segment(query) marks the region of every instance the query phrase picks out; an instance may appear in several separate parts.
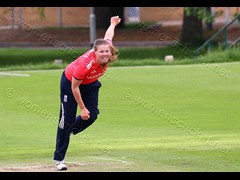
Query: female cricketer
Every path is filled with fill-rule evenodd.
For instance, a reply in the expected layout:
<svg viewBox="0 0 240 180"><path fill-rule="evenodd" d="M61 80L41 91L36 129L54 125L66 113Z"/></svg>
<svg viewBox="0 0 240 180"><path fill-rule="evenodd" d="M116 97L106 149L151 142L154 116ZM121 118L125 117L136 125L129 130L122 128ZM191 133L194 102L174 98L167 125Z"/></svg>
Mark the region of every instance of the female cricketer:
<svg viewBox="0 0 240 180"><path fill-rule="evenodd" d="M74 61L68 65L62 74L60 85L60 95L61 103L59 119L57 130L56 145L53 159L55 163L57 170L67 170L67 167L64 161L65 156L67 151L70 139L70 134L76 134L82 131L88 127L96 120L99 113L98 106L98 95L101 84L97 79L104 74L108 67L108 64L114 62L117 57L117 49L113 46L112 41L114 35L115 27L120 23L121 19L117 16L113 16L110 21L110 25L106 31L103 39L97 39L94 43L93 48L88 51L79 57ZM77 107L81 108L80 109L80 115L76 117Z"/></svg>

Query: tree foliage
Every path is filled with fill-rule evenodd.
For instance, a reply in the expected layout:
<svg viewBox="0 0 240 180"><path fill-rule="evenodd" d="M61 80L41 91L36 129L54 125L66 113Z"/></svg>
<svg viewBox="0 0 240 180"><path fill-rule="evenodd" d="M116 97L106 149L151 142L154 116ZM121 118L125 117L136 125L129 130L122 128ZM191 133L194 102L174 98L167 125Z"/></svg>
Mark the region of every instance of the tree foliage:
<svg viewBox="0 0 240 180"><path fill-rule="evenodd" d="M39 14L40 20L42 21L46 20L45 11L45 7L33 7L36 8Z"/></svg>
<svg viewBox="0 0 240 180"><path fill-rule="evenodd" d="M211 23L213 22L215 18L221 15L222 15L223 11L217 11L212 14L208 7L185 7L183 8L184 12L183 23L181 35L181 42L186 45L199 45L204 42L204 38L203 27L202 22L204 21L206 23L207 27L212 27ZM208 28L208 30L211 30L213 28Z"/></svg>
<svg viewBox="0 0 240 180"><path fill-rule="evenodd" d="M213 22L215 18L223 14L223 11L222 10L218 11L215 12L214 15L207 13L206 8L207 7L184 7L184 11L185 11L187 16L191 16L190 15L197 17L200 20L202 20L207 23L209 23Z"/></svg>

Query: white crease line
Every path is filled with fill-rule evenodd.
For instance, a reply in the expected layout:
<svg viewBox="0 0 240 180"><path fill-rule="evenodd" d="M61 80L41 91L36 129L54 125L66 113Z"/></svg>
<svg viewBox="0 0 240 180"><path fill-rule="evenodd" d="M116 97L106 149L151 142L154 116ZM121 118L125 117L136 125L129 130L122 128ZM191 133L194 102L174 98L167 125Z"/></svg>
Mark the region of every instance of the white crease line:
<svg viewBox="0 0 240 180"><path fill-rule="evenodd" d="M86 164L77 162L66 162L66 164L78 165L82 166L86 166Z"/></svg>
<svg viewBox="0 0 240 180"><path fill-rule="evenodd" d="M12 170L17 169L21 170L28 169L36 169L47 168L51 168L55 166L54 164L52 165L36 164L27 164L29 165L23 164L17 164L15 165L7 165L6 167L6 165L2 167L0 167L0 169ZM69 166L74 165L85 166L86 164L75 162L68 162L65 164L69 164Z"/></svg>
<svg viewBox="0 0 240 180"><path fill-rule="evenodd" d="M28 74L22 74L10 73L6 73L0 72L0 76L12 76L23 77L27 77L31 75Z"/></svg>
<svg viewBox="0 0 240 180"><path fill-rule="evenodd" d="M90 158L100 159L104 160L115 161L124 163L128 163L135 164L132 162L122 160L118 160L109 158L99 157L93 157L91 156Z"/></svg>

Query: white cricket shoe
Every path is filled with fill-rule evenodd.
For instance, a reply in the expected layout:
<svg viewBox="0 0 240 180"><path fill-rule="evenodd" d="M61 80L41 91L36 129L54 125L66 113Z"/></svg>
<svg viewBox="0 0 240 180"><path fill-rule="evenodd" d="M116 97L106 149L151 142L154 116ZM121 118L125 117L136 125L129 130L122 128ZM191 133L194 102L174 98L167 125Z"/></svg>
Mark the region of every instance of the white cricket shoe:
<svg viewBox="0 0 240 180"><path fill-rule="evenodd" d="M63 170L67 170L67 167L64 161L65 160L60 161L56 161L55 159L55 165L58 171L59 169L60 171Z"/></svg>

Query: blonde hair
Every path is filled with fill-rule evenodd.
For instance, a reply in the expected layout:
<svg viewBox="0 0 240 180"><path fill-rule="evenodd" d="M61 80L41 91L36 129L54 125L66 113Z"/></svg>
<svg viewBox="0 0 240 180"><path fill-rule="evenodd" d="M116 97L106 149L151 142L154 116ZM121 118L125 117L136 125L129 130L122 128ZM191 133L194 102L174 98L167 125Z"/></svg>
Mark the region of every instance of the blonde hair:
<svg viewBox="0 0 240 180"><path fill-rule="evenodd" d="M118 50L115 46L111 45L109 41L104 39L99 39L95 40L93 47L94 51L97 51L98 46L103 45L109 45L110 47L111 54L112 54L109 59L109 63L115 62L117 60L119 53L118 55Z"/></svg>

